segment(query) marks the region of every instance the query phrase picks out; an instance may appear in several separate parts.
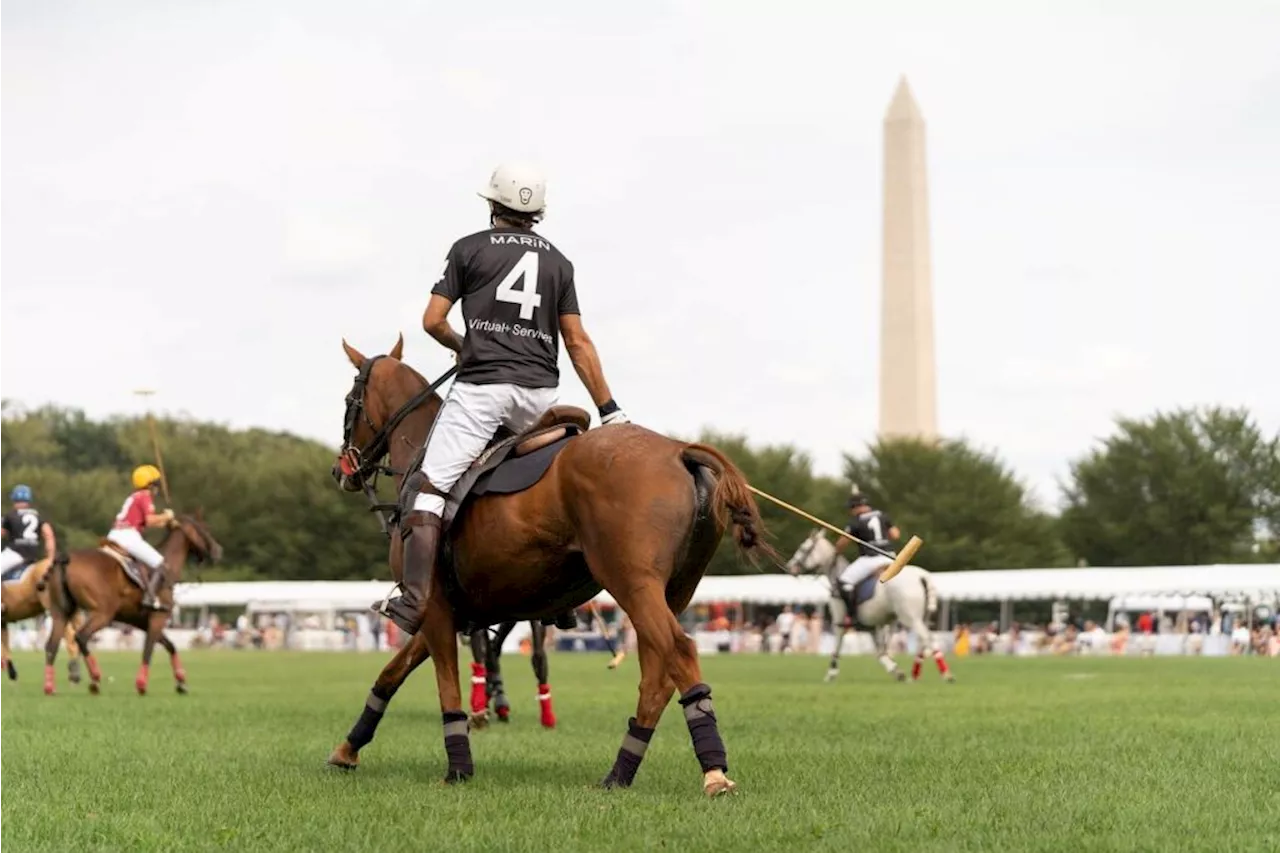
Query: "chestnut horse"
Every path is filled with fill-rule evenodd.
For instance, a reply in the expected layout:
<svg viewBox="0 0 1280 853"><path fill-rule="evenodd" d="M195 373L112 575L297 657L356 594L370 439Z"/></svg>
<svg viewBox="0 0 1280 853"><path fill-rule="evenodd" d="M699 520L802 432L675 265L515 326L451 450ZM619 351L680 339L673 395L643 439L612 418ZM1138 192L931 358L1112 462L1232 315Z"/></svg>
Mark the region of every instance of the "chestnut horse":
<svg viewBox="0 0 1280 853"><path fill-rule="evenodd" d="M328 759L330 764L353 769L360 749L370 742L389 700L415 667L431 656L435 666L448 765L445 782L464 781L475 773L459 681L457 631L510 621L549 618L581 605L606 588L632 620L638 639L641 674L638 705L603 787L630 787L658 722L673 693L678 693L703 776L703 792L711 796L733 790L709 688L702 680L696 647L675 618L686 608L725 530L731 527L740 550L777 556L763 540L763 525L744 476L714 447L674 440L632 423L590 429L568 440L537 483L515 494L488 494L469 500L445 533L439 562L431 577L422 627L382 671L354 728ZM401 486L443 403L431 384L401 360L402 337L388 355L369 358L342 342L357 377L347 399L342 452L332 471L343 490L361 491L378 471L391 472ZM586 411L562 405L549 411L532 431L552 423L590 423ZM390 561L397 583L402 578L401 539L393 534Z"/></svg>
<svg viewBox="0 0 1280 853"><path fill-rule="evenodd" d="M17 679L17 671L11 656L8 625L36 617L49 610L49 598L44 582L52 561L46 557L30 565L19 580L4 583L0 592L0 666L6 670L11 681ZM78 615L75 622L67 624L64 634L69 656L68 676L71 683L80 683L80 659L78 649L74 641L74 631L83 621L83 615Z"/></svg>
<svg viewBox="0 0 1280 853"><path fill-rule="evenodd" d="M140 695L145 695L149 680L149 665L156 642L169 653L178 693L187 693L186 678L175 647L163 631L171 612L142 608L143 590L128 578L118 559L100 549L80 549L55 562L47 581L54 625L46 650L45 694L54 693L53 670L59 638L67 620L77 608L88 613L85 624L74 635L90 674L90 691L95 694L100 691L101 673L88 642L100 630L113 622L120 622L146 631L141 665L134 686ZM170 571L159 600L171 609L173 605L172 589L181 577L182 569L189 555L198 561L217 562L223 550L201 518L183 515L173 520L159 549Z"/></svg>

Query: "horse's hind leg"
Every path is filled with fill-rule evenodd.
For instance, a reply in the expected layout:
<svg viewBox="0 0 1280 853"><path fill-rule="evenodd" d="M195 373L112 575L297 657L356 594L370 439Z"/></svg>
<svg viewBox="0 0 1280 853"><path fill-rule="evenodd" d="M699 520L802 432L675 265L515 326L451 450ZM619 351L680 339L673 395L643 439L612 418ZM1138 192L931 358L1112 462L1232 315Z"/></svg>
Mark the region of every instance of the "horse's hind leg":
<svg viewBox="0 0 1280 853"><path fill-rule="evenodd" d="M469 641L473 657L470 700L470 723L473 728L480 729L488 726L488 698L486 664L489 654L489 643L488 628L481 627L470 632Z"/></svg>
<svg viewBox="0 0 1280 853"><path fill-rule="evenodd" d="M185 695L189 692L186 682L186 673L181 663L177 649L171 640L165 633L161 632L156 641L166 650L169 655L172 669L175 680L175 688L177 693Z"/></svg>
<svg viewBox="0 0 1280 853"><path fill-rule="evenodd" d="M11 652L9 642L8 624L5 621L0 628L0 646L2 646L0 653L4 668L7 672L10 680L17 680L17 671L11 657Z"/></svg>
<svg viewBox="0 0 1280 853"><path fill-rule="evenodd" d="M557 721L553 710L551 692L549 685L549 666L545 647L546 641L546 628L539 619L531 622L532 636L531 641L532 647L531 662L538 685L538 698L540 706L541 725L546 728L554 728Z"/></svg>
<svg viewBox="0 0 1280 853"><path fill-rule="evenodd" d="M517 623L508 621L500 627L494 637L489 641L486 662L486 689L492 701L498 720L502 722L510 722L510 703L505 691L500 661L503 645ZM536 620L530 624L539 625Z"/></svg>
<svg viewBox="0 0 1280 853"><path fill-rule="evenodd" d="M630 615L639 640L641 676L640 695L636 717L632 719L613 768L604 783L606 787L630 785L658 721L674 689L678 691L693 745L704 775L703 791L710 796L732 791L736 786L726 777L727 765L725 746L719 734L709 686L702 681L696 646L684 632L668 605L663 590L655 584L639 590L620 590L614 594L623 610Z"/></svg>
<svg viewBox="0 0 1280 853"><path fill-rule="evenodd" d="M84 658L90 677L89 691L93 694L99 694L101 687L101 671L95 658L90 650L89 643L94 634L111 623L112 613L97 611L91 611L81 626L75 631L74 640ZM55 623L54 630L56 634L51 635L51 641L55 643L61 640L61 626ZM53 664L50 659L49 665Z"/></svg>
<svg viewBox="0 0 1280 853"><path fill-rule="evenodd" d="M408 677L428 656L428 647L423 635L419 632L400 648L389 663L383 668L371 690L361 714L344 741L335 748L328 759L328 764L346 769L354 769L359 763L359 750L372 741L390 700Z"/></svg>
<svg viewBox="0 0 1280 853"><path fill-rule="evenodd" d="M941 678L950 683L954 682L955 678L946 662L941 648L934 643L933 635L923 618L912 619L912 629L917 635L919 639L919 649L913 668L913 679L917 677L927 654L931 652Z"/></svg>
<svg viewBox="0 0 1280 853"><path fill-rule="evenodd" d="M46 695L53 695L55 691L55 678L54 663L56 659L58 648L62 641L64 630L67 626L65 617L57 611L51 613L51 629L45 645L45 655L46 659L44 685L43 690Z"/></svg>
<svg viewBox="0 0 1280 853"><path fill-rule="evenodd" d="M906 674L901 671L896 662L889 653L888 644L889 626L881 626L874 629L873 636L877 653L877 659L887 673L894 677L898 682L906 681Z"/></svg>
<svg viewBox="0 0 1280 853"><path fill-rule="evenodd" d="M67 647L69 659L68 664L68 678L71 683L78 684L81 680L81 657L78 646L75 640L75 632L79 626L83 625L85 618L82 613L77 612L72 621L68 623L64 632L63 639Z"/></svg>

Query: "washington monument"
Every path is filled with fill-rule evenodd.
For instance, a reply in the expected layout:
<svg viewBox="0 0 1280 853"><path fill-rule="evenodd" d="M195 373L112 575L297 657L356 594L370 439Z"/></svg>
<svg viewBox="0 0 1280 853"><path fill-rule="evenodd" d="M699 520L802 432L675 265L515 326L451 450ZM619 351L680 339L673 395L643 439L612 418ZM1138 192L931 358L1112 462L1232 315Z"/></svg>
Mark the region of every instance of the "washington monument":
<svg viewBox="0 0 1280 853"><path fill-rule="evenodd" d="M937 438L935 359L924 119L904 77L897 87L884 119L882 307L879 433L882 438L911 437L929 440Z"/></svg>

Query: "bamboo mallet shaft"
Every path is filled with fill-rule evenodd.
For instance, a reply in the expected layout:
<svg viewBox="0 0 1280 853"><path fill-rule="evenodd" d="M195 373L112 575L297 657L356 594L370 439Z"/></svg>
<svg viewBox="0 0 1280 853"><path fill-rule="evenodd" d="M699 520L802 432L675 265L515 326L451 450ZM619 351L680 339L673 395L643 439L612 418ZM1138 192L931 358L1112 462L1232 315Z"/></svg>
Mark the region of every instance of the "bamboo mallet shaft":
<svg viewBox="0 0 1280 853"><path fill-rule="evenodd" d="M880 583L884 583L895 577L914 556L923 544L922 540L917 536L913 535L896 556L889 554L873 545L853 536L842 529L828 523L784 501L748 484L748 489L757 495L787 510L840 536L870 548L893 561L880 576Z"/></svg>

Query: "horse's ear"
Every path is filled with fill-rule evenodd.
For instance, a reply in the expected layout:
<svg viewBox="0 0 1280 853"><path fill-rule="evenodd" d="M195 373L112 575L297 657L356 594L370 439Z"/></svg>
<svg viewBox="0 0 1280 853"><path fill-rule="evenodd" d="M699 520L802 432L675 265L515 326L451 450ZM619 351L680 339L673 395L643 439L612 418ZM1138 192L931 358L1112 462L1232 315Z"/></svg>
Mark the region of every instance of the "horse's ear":
<svg viewBox="0 0 1280 853"><path fill-rule="evenodd" d="M353 366L358 370L362 368L367 359L364 355L347 343L344 338L342 341L343 348Z"/></svg>
<svg viewBox="0 0 1280 853"><path fill-rule="evenodd" d="M398 360L402 360L402 354L404 341L402 333L399 333L396 344L391 349L388 354L392 358Z"/></svg>

